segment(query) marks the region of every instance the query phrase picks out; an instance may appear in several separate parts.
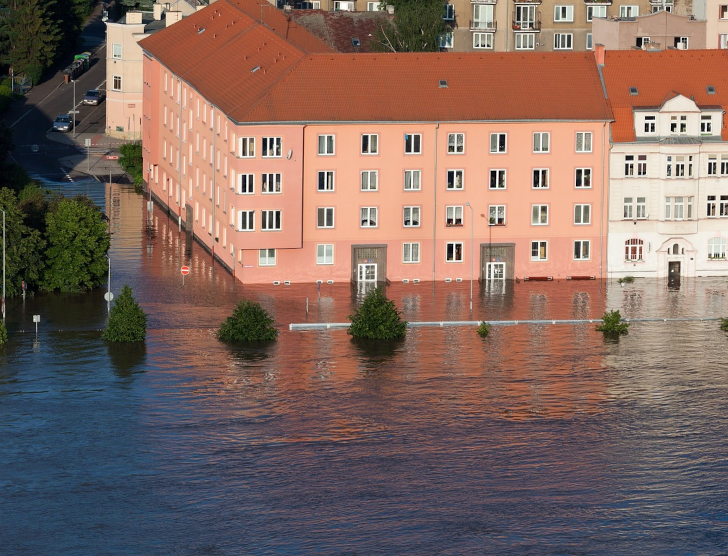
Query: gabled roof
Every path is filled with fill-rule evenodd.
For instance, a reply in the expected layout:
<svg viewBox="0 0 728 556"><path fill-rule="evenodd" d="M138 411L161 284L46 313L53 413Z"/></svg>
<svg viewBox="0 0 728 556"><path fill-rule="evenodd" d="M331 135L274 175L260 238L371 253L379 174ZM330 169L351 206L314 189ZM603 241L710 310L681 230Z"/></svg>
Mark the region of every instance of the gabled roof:
<svg viewBox="0 0 728 556"><path fill-rule="evenodd" d="M728 53L724 50L666 50L654 52L637 50L615 50L606 52L603 73L608 94L615 118L612 128L612 141L617 142L630 142L635 140L633 109L640 108L661 107L664 103L678 95L694 100L699 107L710 108L717 106L728 108ZM728 130L723 116L722 138L728 141ZM630 95L629 87L637 87L638 95ZM707 86L715 86L715 94L708 94Z"/></svg>
<svg viewBox="0 0 728 556"><path fill-rule="evenodd" d="M140 42L141 47L237 122L418 121L498 121L549 120L608 121L612 119L592 53L471 53L327 54L310 52L316 46L329 47L298 26L296 43L282 38L280 22L292 23L279 11L264 5L264 13L276 14L267 19L275 28L260 23L239 8L245 4L248 10L260 0L219 0L210 6Z"/></svg>

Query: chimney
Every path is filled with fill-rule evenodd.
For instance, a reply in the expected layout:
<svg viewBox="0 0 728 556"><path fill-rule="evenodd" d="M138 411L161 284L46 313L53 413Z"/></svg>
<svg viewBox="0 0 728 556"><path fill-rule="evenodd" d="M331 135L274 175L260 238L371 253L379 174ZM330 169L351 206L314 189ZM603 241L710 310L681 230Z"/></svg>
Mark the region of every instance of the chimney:
<svg viewBox="0 0 728 556"><path fill-rule="evenodd" d="M177 22L182 20L182 11L168 11L165 15L165 26L168 27L173 24Z"/></svg>
<svg viewBox="0 0 728 556"><path fill-rule="evenodd" d="M163 5L160 3L155 3L153 6L153 18L156 22L157 21L161 20L163 11Z"/></svg>
<svg viewBox="0 0 728 556"><path fill-rule="evenodd" d="M127 12L126 17L126 23L129 24L141 24L142 22L142 13L140 12Z"/></svg>
<svg viewBox="0 0 728 556"><path fill-rule="evenodd" d="M603 66L605 63L605 52L606 50L604 44L594 44L594 54L597 64Z"/></svg>

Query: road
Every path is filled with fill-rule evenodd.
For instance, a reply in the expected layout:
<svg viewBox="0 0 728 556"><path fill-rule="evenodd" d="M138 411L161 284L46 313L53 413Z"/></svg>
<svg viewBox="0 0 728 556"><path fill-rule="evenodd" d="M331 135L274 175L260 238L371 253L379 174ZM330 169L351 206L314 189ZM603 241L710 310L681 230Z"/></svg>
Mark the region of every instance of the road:
<svg viewBox="0 0 728 556"><path fill-rule="evenodd" d="M74 83L65 83L63 74L59 71L32 89L22 102L13 103L5 116L6 122L13 130L15 148L12 153L13 159L25 168L32 177L47 181L72 181L83 174L71 166L64 167L59 160L75 155L86 155L84 144L85 138L92 138L92 145L110 146L121 142L103 141L105 124L105 101L96 106L84 106L81 102L87 89L97 88L105 92L105 62L106 52L105 35L106 27L102 19L102 9L99 3L90 17L82 34L85 43L75 54L87 51L92 53L89 70L77 78L75 84L75 106L74 101ZM71 133L52 132L52 124L58 114L71 113L74 108L79 112L75 115L76 129ZM73 60L71 55L60 68L64 68Z"/></svg>

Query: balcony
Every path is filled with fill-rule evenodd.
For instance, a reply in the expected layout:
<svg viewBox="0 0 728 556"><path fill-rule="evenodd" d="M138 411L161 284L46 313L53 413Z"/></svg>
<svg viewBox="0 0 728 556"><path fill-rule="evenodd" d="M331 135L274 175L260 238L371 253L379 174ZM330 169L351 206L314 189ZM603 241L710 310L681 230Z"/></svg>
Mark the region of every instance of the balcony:
<svg viewBox="0 0 728 556"><path fill-rule="evenodd" d="M611 6L612 4L612 0L584 0L586 5L604 5Z"/></svg>
<svg viewBox="0 0 728 556"><path fill-rule="evenodd" d="M515 0L513 4L520 5L524 4L527 5L539 5L541 4L541 0Z"/></svg>
<svg viewBox="0 0 728 556"><path fill-rule="evenodd" d="M493 20L494 21L480 20L470 21L470 31L491 32L495 32L497 29L497 21Z"/></svg>
<svg viewBox="0 0 728 556"><path fill-rule="evenodd" d="M488 4L493 5L497 4L497 0L470 0L472 4Z"/></svg>
<svg viewBox="0 0 728 556"><path fill-rule="evenodd" d="M664 1L665 6L671 6L671 8L674 4L674 0L650 0L650 5L655 6L662 6Z"/></svg>
<svg viewBox="0 0 728 556"><path fill-rule="evenodd" d="M513 15L512 23L512 27L513 31L518 32L541 32L541 16L540 12L537 12L535 20L528 19L520 20L515 19L515 12Z"/></svg>

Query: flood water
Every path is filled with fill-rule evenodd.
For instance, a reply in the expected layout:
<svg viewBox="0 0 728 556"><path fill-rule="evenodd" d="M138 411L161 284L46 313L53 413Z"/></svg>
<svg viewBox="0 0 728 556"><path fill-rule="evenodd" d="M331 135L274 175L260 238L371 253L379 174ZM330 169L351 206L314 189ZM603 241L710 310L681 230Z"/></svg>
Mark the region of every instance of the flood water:
<svg viewBox="0 0 728 556"><path fill-rule="evenodd" d="M102 290L84 295L44 295L9 302L7 323L12 340L0 353L0 552L14 554L724 554L728 553L728 340L715 321L634 323L626 337L608 343L590 324L497 326L484 342L471 327L411 329L401 345L373 350L354 345L344 330L290 332L289 322L345 322L358 297L349 285L241 286L156 207L151 231L147 229L144 200L122 185L105 197L102 185L91 184L92 196L108 200L112 231L112 291L128 283L149 316L148 338L143 349L111 348L99 340L107 309ZM606 308L618 308L628 317L712 317L728 315L726 279L685 280L675 292L662 282L641 280L622 288L611 282L522 282L488 290L476 283L474 319L598 319ZM469 320L469 283L393 284L386 291L410 320ZM235 348L219 343L211 334L242 297L261 302L282 326L278 342L264 348ZM181 263L193 268L182 287ZM32 315L42 316L36 339Z"/></svg>

